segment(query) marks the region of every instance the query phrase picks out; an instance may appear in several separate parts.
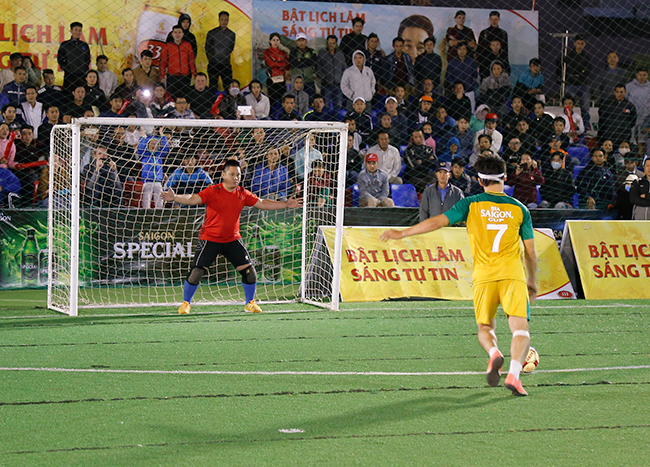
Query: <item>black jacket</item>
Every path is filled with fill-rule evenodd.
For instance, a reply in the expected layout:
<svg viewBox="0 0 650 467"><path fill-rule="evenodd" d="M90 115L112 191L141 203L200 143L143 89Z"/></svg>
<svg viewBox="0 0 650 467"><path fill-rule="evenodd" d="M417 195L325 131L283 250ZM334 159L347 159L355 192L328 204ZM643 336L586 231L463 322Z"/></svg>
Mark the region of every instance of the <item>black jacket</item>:
<svg viewBox="0 0 650 467"><path fill-rule="evenodd" d="M583 85L588 84L588 79L592 69L590 60L586 52L578 53L574 50L569 51L565 58L566 68L566 85Z"/></svg>
<svg viewBox="0 0 650 467"><path fill-rule="evenodd" d="M60 66L66 74L81 75L85 74L89 69L91 61L90 49L87 43L80 40L69 39L69 40L62 42L59 48L57 59Z"/></svg>

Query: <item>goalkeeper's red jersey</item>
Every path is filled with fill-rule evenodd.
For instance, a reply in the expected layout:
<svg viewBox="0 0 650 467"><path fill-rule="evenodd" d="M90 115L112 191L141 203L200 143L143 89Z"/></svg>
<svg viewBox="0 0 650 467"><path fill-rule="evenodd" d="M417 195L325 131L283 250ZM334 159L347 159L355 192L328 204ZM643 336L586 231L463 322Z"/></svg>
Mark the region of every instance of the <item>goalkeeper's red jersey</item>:
<svg viewBox="0 0 650 467"><path fill-rule="evenodd" d="M239 231L240 221L240 215L244 206L253 206L259 201L258 197L250 191L238 186L233 192L229 192L224 188L222 183L209 187L198 193L206 207L206 211L203 225L201 229L200 239L220 243L228 243L242 238Z"/></svg>

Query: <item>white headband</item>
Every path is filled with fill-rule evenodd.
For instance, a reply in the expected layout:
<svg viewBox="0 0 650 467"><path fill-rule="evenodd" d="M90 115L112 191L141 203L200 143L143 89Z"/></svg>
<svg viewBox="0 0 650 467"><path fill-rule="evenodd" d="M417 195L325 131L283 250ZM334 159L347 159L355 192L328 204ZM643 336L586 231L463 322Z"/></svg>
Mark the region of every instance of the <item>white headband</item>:
<svg viewBox="0 0 650 467"><path fill-rule="evenodd" d="M486 174L478 173L478 176L480 179L497 181L500 182L504 182L503 178L505 177L505 173L497 174Z"/></svg>

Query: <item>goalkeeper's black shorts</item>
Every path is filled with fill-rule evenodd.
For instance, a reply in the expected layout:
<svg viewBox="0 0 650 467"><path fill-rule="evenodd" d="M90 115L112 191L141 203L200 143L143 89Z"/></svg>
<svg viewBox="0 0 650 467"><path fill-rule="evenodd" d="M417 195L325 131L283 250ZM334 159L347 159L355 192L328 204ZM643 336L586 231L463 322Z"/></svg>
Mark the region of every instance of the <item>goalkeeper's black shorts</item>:
<svg viewBox="0 0 650 467"><path fill-rule="evenodd" d="M199 240L195 252L194 258L192 259L191 268L198 267L202 268L206 270L214 263L218 255L223 255L235 268L246 265L251 263L250 256L240 237L240 239L234 241L225 243L220 243L203 240Z"/></svg>

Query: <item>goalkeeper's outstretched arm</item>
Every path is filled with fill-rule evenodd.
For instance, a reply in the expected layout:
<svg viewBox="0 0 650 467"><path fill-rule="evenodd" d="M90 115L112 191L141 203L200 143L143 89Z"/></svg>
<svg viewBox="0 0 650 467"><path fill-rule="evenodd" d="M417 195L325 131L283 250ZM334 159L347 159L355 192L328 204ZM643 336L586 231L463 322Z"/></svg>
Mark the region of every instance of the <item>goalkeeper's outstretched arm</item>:
<svg viewBox="0 0 650 467"><path fill-rule="evenodd" d="M170 187L169 191L163 192L163 199L166 201L172 201L180 204L194 206L198 205L203 204L202 198L198 194L184 195L177 195Z"/></svg>
<svg viewBox="0 0 650 467"><path fill-rule="evenodd" d="M302 207L303 198L298 198L293 197L284 201L280 201L268 200L260 199L253 207L263 210L277 210L287 208L297 208Z"/></svg>

